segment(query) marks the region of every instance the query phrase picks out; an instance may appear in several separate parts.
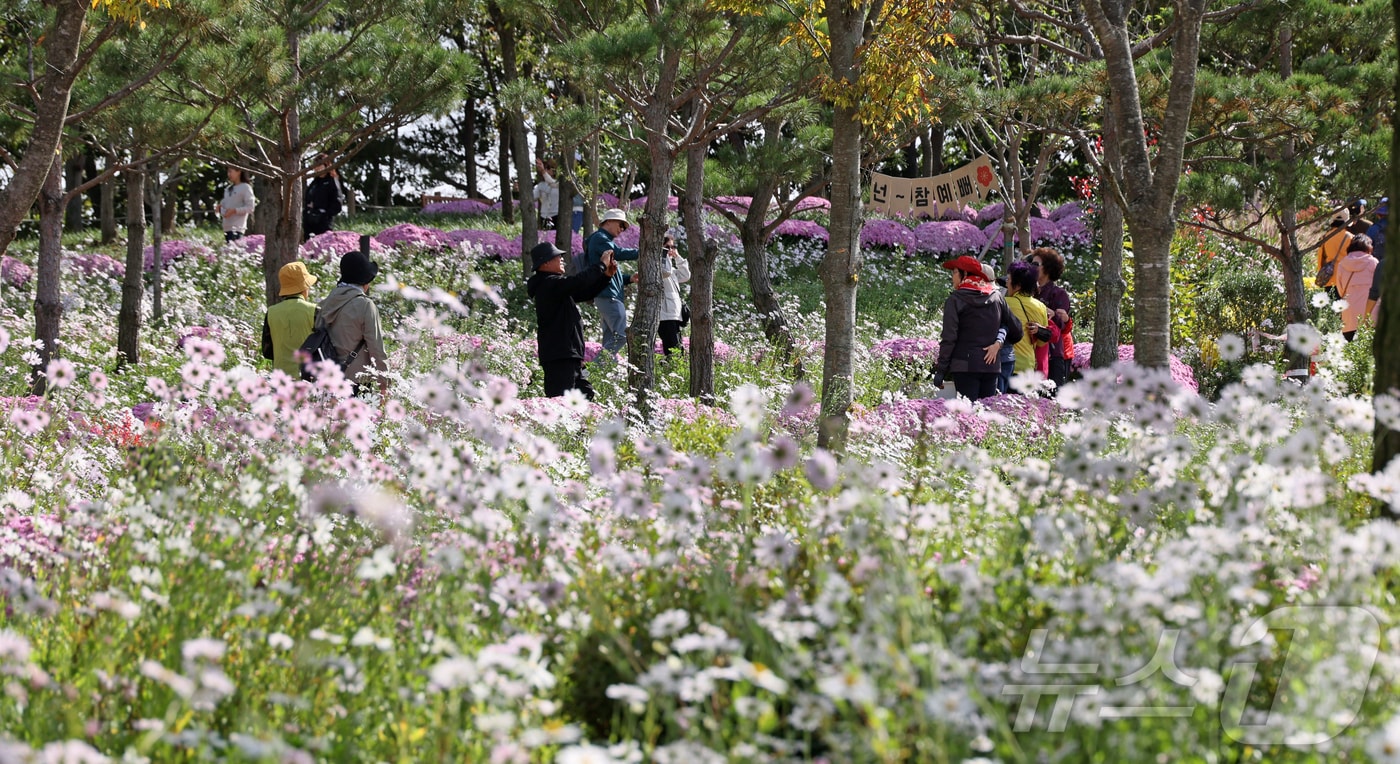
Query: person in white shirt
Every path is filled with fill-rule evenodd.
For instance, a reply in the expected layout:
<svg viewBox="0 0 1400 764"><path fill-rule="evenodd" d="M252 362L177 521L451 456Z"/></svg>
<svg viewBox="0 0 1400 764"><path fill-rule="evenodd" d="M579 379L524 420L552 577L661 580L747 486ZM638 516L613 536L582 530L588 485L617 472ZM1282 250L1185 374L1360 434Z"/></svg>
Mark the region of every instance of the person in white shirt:
<svg viewBox="0 0 1400 764"><path fill-rule="evenodd" d="M226 242L231 242L242 238L245 233L248 219L253 212L256 205L256 198L245 171L230 165L227 169L229 184L224 191L223 198L216 204L215 209L221 220Z"/></svg>
<svg viewBox="0 0 1400 764"><path fill-rule="evenodd" d="M559 184L553 173L553 163L537 159L536 166L540 176L540 181L534 186L533 196L538 208L541 228L552 227L559 211Z"/></svg>
<svg viewBox="0 0 1400 764"><path fill-rule="evenodd" d="M658 329L665 355L670 356L672 351L681 348L681 329L688 321L688 310L678 284L689 281L691 274L687 260L679 256L672 237L668 236L665 239L665 252L662 259L662 286L663 296Z"/></svg>

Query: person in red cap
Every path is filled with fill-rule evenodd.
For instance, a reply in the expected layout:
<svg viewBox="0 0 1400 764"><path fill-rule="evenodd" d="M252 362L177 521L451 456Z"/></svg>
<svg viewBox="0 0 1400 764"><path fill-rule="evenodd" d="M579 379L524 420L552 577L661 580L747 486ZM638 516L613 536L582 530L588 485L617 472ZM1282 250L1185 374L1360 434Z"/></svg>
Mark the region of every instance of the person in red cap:
<svg viewBox="0 0 1400 764"><path fill-rule="evenodd" d="M1007 326L1019 326L993 283L987 280L981 262L970 256L962 256L941 265L952 272L953 290L943 306L943 322L933 384L942 387L946 375L951 374L957 393L974 401L997 394L997 380L1000 372L999 351L1005 342Z"/></svg>

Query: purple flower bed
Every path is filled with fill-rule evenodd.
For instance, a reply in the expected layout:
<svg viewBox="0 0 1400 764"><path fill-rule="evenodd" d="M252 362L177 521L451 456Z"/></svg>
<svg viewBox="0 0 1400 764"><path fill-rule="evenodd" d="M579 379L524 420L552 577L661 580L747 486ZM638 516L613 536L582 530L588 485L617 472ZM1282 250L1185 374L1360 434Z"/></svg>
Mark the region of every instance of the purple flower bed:
<svg viewBox="0 0 1400 764"><path fill-rule="evenodd" d="M444 232L435 228L418 226L411 223L402 223L383 230L372 239L387 247L402 248L441 249L450 247L453 242Z"/></svg>
<svg viewBox="0 0 1400 764"><path fill-rule="evenodd" d="M1031 242L1032 246L1059 246L1062 238L1059 228L1055 222L1044 218L1030 218L1028 224ZM984 235L990 240L992 249L1001 247L1004 239L1000 221L987 225L983 230ZM1019 234L1012 240L1019 244Z"/></svg>
<svg viewBox="0 0 1400 764"><path fill-rule="evenodd" d="M605 209L618 208L621 206L619 197L606 192L601 192L596 196L597 201L600 201Z"/></svg>
<svg viewBox="0 0 1400 764"><path fill-rule="evenodd" d="M865 222L861 232L861 247L885 249L893 251L902 250L906 253L912 253L915 242L914 233L903 223L896 220L884 219L873 219Z"/></svg>
<svg viewBox="0 0 1400 764"><path fill-rule="evenodd" d="M827 229L816 222L796 219L788 219L779 224L774 230L771 236L803 238L821 241L825 243L829 241L829 233Z"/></svg>
<svg viewBox="0 0 1400 764"><path fill-rule="evenodd" d="M1195 391L1199 390L1194 374L1190 366L1173 354L1169 360L1169 369L1172 379L1183 387ZM1074 346L1074 357L1072 363L1073 369L1083 369L1089 367L1093 346L1092 342L1076 342ZM1125 344L1118 347L1118 361L1132 362L1134 358L1134 346Z"/></svg>
<svg viewBox="0 0 1400 764"><path fill-rule="evenodd" d="M1014 427L1016 431L1035 436L1053 429L1059 420L1059 408L1053 401L1027 398L1017 395L998 395L978 402L991 412L1011 420L1010 425L995 425L984 412L950 413L943 399L917 399L881 404L860 417L860 429L877 435L883 432L897 431L908 437L923 435L945 440L980 442L997 427Z"/></svg>
<svg viewBox="0 0 1400 764"><path fill-rule="evenodd" d="M921 224L913 231L916 251L932 254L942 258L947 258L967 254L977 255L986 243L986 235L973 224L959 219L949 221L929 221Z"/></svg>
<svg viewBox="0 0 1400 764"><path fill-rule="evenodd" d="M1061 205L1054 210L1047 216L1049 219L1058 223L1067 219L1078 219L1083 217L1083 210L1081 206L1078 202L1071 201Z"/></svg>
<svg viewBox="0 0 1400 764"><path fill-rule="evenodd" d="M65 260L71 267L81 271L84 277L101 276L119 281L125 276L125 264L109 256L99 253L70 253L65 255Z"/></svg>
<svg viewBox="0 0 1400 764"><path fill-rule="evenodd" d="M892 360L910 362L936 359L938 351L938 343L932 339L924 338L899 338L879 342L872 346L871 351L872 355Z"/></svg>
<svg viewBox="0 0 1400 764"><path fill-rule="evenodd" d="M492 211L492 205L476 200L466 199L441 202L428 203L422 210L422 214L445 214L482 215Z"/></svg>
<svg viewBox="0 0 1400 764"><path fill-rule="evenodd" d="M984 206L978 213L975 221L978 226L985 227L990 224L1000 222L1005 214L1006 207L1005 203L999 202ZM1041 218L1049 217L1049 212L1043 204L1038 202L1033 205L1032 217L1038 211Z"/></svg>
<svg viewBox="0 0 1400 764"><path fill-rule="evenodd" d="M353 231L329 231L313 237L300 246L302 259L314 260L326 263L338 262L345 253L359 250L360 234ZM371 254L382 254L388 251L384 245L372 237L370 241Z"/></svg>
<svg viewBox="0 0 1400 764"><path fill-rule="evenodd" d="M969 223L975 223L978 217L978 212L971 207L965 205L959 208L951 207L941 208L936 220L943 221L959 221Z"/></svg>
<svg viewBox="0 0 1400 764"><path fill-rule="evenodd" d="M193 256L202 258L211 263L214 259L214 251L205 245L181 240L166 240L162 242L161 259L163 268L178 260ZM144 248L144 266L146 271L153 271L155 266L154 255L154 245Z"/></svg>
<svg viewBox="0 0 1400 764"><path fill-rule="evenodd" d="M9 256L0 256L0 279L10 286L17 288L23 288L33 276L33 271L27 264Z"/></svg>
<svg viewBox="0 0 1400 764"><path fill-rule="evenodd" d="M796 212L802 212L816 210L829 212L831 207L830 201L824 198L812 196L814 197L807 197L798 202L794 210Z"/></svg>
<svg viewBox="0 0 1400 764"><path fill-rule="evenodd" d="M630 204L631 208L639 210L644 208L648 200L648 196L643 196L633 200ZM673 212L678 210L679 202L677 197L673 196L668 197L667 209Z"/></svg>
<svg viewBox="0 0 1400 764"><path fill-rule="evenodd" d="M679 420L688 424L692 424L701 421L713 421L727 427L737 427L738 423L733 414L724 409L703 404L689 398L679 399L660 398L655 401L656 408L661 417L667 420Z"/></svg>
<svg viewBox="0 0 1400 764"><path fill-rule="evenodd" d="M258 234L254 234L245 236L233 243L237 246L240 246L249 253L260 252L265 248L266 235Z"/></svg>
<svg viewBox="0 0 1400 764"><path fill-rule="evenodd" d="M707 206L716 209L723 209L738 214L746 214L752 203L752 197L748 196L723 196L707 202Z"/></svg>
<svg viewBox="0 0 1400 764"><path fill-rule="evenodd" d="M480 248L485 256L504 258L512 252L518 255L518 246L512 246L511 240L500 234L493 231L470 229L458 229L445 234L449 242L454 245L469 244Z"/></svg>

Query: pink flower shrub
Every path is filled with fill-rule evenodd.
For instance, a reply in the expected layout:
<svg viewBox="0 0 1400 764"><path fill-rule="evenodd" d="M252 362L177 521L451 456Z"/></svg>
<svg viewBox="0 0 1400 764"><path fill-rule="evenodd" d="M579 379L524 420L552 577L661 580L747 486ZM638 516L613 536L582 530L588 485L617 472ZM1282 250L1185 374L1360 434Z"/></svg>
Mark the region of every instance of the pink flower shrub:
<svg viewBox="0 0 1400 764"><path fill-rule="evenodd" d="M402 248L443 249L451 246L452 242L447 234L435 228L418 226L411 223L402 223L383 230L372 239L387 247Z"/></svg>
<svg viewBox="0 0 1400 764"><path fill-rule="evenodd" d="M660 398L654 401L655 409L663 421L678 421L688 424L692 424L702 421L711 421L727 427L738 427L738 422L734 415L726 409L703 404L689 398L676 399Z"/></svg>
<svg viewBox="0 0 1400 764"><path fill-rule="evenodd" d="M214 259L214 251L205 245L181 240L163 240L161 252L162 268L167 267L173 262L192 256L201 257L211 263ZM144 266L146 271L154 270L155 265L154 245L146 247L144 251Z"/></svg>
<svg viewBox="0 0 1400 764"><path fill-rule="evenodd" d="M985 227L993 223L999 223L1005 215L1006 205L1002 202L998 202L986 206L979 210L975 221L978 226ZM1038 202L1033 205L1032 220L1038 211L1041 218L1048 217L1048 212L1044 205Z"/></svg>
<svg viewBox="0 0 1400 764"><path fill-rule="evenodd" d="M518 255L518 247L512 247L511 240L500 234L493 231L470 229L459 229L444 234L452 245L470 244L480 248L484 255L491 257L506 258L511 251Z"/></svg>
<svg viewBox="0 0 1400 764"><path fill-rule="evenodd" d="M877 436L883 432L898 432L907 437L925 436L943 440L979 443L994 431L1004 431L1010 426L1030 437L1037 437L1054 429L1059 419L1059 408L1052 400L1014 395L1000 395L982 400L972 412L949 413L946 401L941 399L914 399L881 404L859 417L859 430ZM1009 425L994 423L988 412L1010 419Z"/></svg>
<svg viewBox="0 0 1400 764"><path fill-rule="evenodd" d="M897 338L878 342L870 349L873 356L892 360L909 362L922 361L931 361L937 357L939 344L934 340L926 338Z"/></svg>
<svg viewBox="0 0 1400 764"><path fill-rule="evenodd" d="M905 224L895 220L885 219L873 219L865 222L862 227L860 240L862 248L873 248L912 253L915 242L914 234Z"/></svg>
<svg viewBox="0 0 1400 764"><path fill-rule="evenodd" d="M462 199L443 202L436 202L425 205L421 212L426 215L441 214L484 215L492 210L492 205L481 201L470 199Z"/></svg>
<svg viewBox="0 0 1400 764"><path fill-rule="evenodd" d="M1060 231L1056 223L1047 219L1033 217L1028 220L1028 226L1032 246L1059 246L1061 239ZM984 234L990 241L990 248L996 249L1002 246L1004 238L1000 221L987 225L983 230ZM1019 233L1012 240L1019 244Z"/></svg>
<svg viewBox="0 0 1400 764"><path fill-rule="evenodd" d="M831 207L830 201L821 197L811 196L813 197L807 197L798 202L794 210L796 212L801 212L817 210L822 211L829 212Z"/></svg>
<svg viewBox="0 0 1400 764"><path fill-rule="evenodd" d="M72 268L82 273L84 277L89 278L96 276L100 276L116 280L122 279L125 274L125 264L105 254L80 252L81 253L65 253L64 262Z"/></svg>
<svg viewBox="0 0 1400 764"><path fill-rule="evenodd" d="M816 222L794 219L788 219L779 224L770 236L802 238L820 241L825 243L829 241L829 233L827 229Z"/></svg>
<svg viewBox="0 0 1400 764"><path fill-rule="evenodd" d="M930 221L921 224L914 229L915 248L918 252L931 254L944 259L967 254L977 255L986 243L986 234L974 225L961 219L949 221Z"/></svg>
<svg viewBox="0 0 1400 764"><path fill-rule="evenodd" d="M631 201L630 206L633 209L640 210L644 208L648 200L648 196L643 196ZM667 203L667 210L673 212L677 211L679 206L679 201L677 197L669 195Z"/></svg>
<svg viewBox="0 0 1400 764"><path fill-rule="evenodd" d="M302 245L300 251L303 259L320 261L326 263L337 263L343 254L359 250L361 235L353 231L329 231L313 237ZM384 244L371 237L370 242L371 254L382 254L388 251Z"/></svg>
<svg viewBox="0 0 1400 764"><path fill-rule="evenodd" d="M717 209L723 209L738 214L746 214L751 206L753 199L749 196L722 196L706 203L707 206Z"/></svg>
<svg viewBox="0 0 1400 764"><path fill-rule="evenodd" d="M971 207L965 205L961 207L949 207L941 208L937 218L940 221L958 221L975 224L978 217L978 212Z"/></svg>
<svg viewBox="0 0 1400 764"><path fill-rule="evenodd" d="M601 206L605 209L619 208L621 206L619 197L610 193L602 192L596 196L597 201L601 202Z"/></svg>
<svg viewBox="0 0 1400 764"><path fill-rule="evenodd" d="M248 253L259 252L265 249L265 235L259 234L254 234L250 235L246 235L234 243L235 246L240 246Z"/></svg>
<svg viewBox="0 0 1400 764"><path fill-rule="evenodd" d="M1078 219L1083 217L1084 213L1083 209L1078 202L1071 201L1061 205L1054 210L1047 216L1049 219L1058 223L1067 219Z"/></svg>
<svg viewBox="0 0 1400 764"><path fill-rule="evenodd" d="M1190 366L1173 354L1169 359L1169 369L1172 379L1181 386L1195 392L1199 390L1194 374ZM1077 370L1088 368L1093 348L1093 342L1076 342L1074 346L1074 356L1071 367ZM1118 347L1118 361L1132 362L1134 358L1134 346L1123 344Z"/></svg>
<svg viewBox="0 0 1400 764"><path fill-rule="evenodd" d="M9 256L0 256L0 279L12 287L21 288L26 285L33 275L32 269L25 263Z"/></svg>

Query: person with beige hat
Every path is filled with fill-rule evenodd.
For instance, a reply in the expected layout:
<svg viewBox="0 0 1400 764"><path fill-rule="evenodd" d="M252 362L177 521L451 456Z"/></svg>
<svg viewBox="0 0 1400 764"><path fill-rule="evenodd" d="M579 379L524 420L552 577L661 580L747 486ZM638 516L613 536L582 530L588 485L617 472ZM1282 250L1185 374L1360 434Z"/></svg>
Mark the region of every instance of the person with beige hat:
<svg viewBox="0 0 1400 764"><path fill-rule="evenodd" d="M278 273L280 288L280 300L266 311L262 335L262 355L273 362L274 368L282 370L294 379L300 379L300 364L296 357L296 352L313 330L317 308L316 303L309 301L310 289L318 280L301 261L294 261L283 266Z"/></svg>
<svg viewBox="0 0 1400 764"><path fill-rule="evenodd" d="M627 317L625 304L623 300L623 287L635 278L632 274L624 274L619 270L611 276L603 290L593 301L604 327L602 341L603 347L611 357L621 350L626 341L627 331ZM584 248L584 268L591 268L602 263L604 253L611 251L615 262L640 259L640 250L616 246L614 242L615 238L628 228L629 224L623 210L614 208L605 212L597 230L587 238Z"/></svg>

